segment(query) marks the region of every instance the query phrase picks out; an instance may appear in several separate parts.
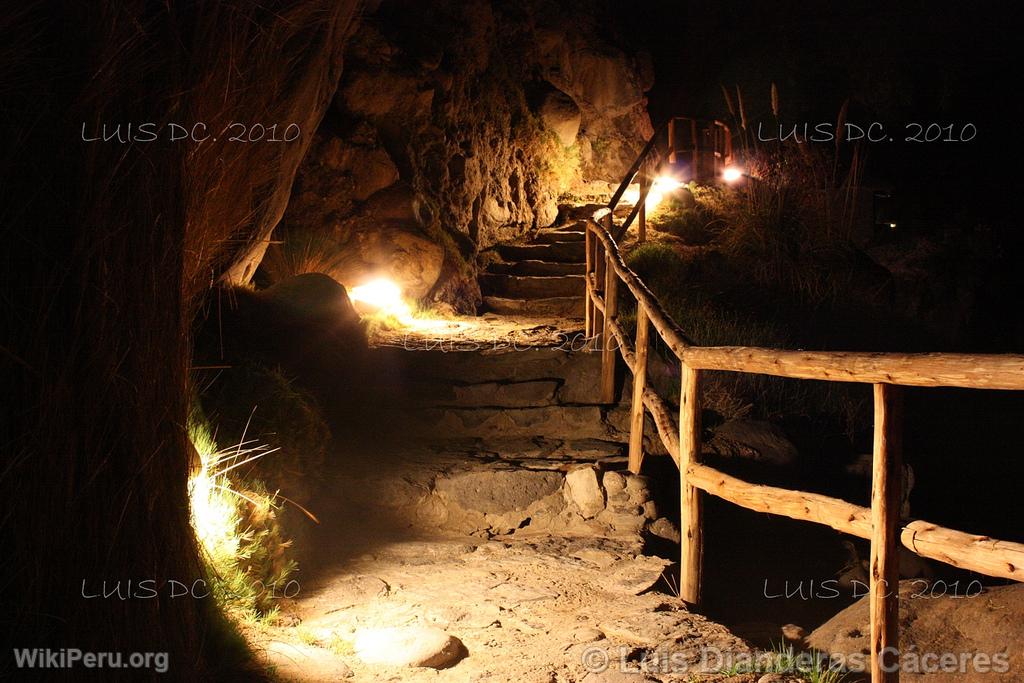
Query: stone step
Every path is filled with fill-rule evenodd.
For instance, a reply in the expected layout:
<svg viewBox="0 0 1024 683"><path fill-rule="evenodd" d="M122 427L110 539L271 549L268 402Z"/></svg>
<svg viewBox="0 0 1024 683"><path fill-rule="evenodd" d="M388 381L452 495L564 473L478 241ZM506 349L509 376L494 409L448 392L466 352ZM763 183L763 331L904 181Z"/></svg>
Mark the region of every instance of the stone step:
<svg viewBox="0 0 1024 683"><path fill-rule="evenodd" d="M594 403L599 393L601 359L599 353L575 350L583 347L585 339L566 340L562 347L491 348L485 347L469 350L448 351L440 350L406 350L401 348L387 347L373 349L373 367L386 368L397 393L415 396L416 387L454 385L467 386L553 381L558 383L557 397L560 403L575 404ZM442 393L442 397L456 395L453 388L450 394Z"/></svg>
<svg viewBox="0 0 1024 683"><path fill-rule="evenodd" d="M506 439L523 437L528 438L593 439L626 443L629 434L621 430L622 420L620 415L606 416L607 409L597 406L553 406L510 408L423 408L412 411L395 410L395 420L403 420L403 428L413 433L435 438L443 434L446 439L490 438L497 434ZM617 407L611 411L625 410Z"/></svg>
<svg viewBox="0 0 1024 683"><path fill-rule="evenodd" d="M497 246L497 251L505 261L538 260L553 262L562 262L581 263L585 261L585 244L581 242L567 242L563 241L546 244L530 244L520 245L506 244Z"/></svg>
<svg viewBox="0 0 1024 683"><path fill-rule="evenodd" d="M554 297L566 297L583 296L584 284L584 277L580 275L550 276L533 276L490 274L482 274L479 279L483 294L516 299L540 299Z"/></svg>
<svg viewBox="0 0 1024 683"><path fill-rule="evenodd" d="M611 539L637 535L658 517L648 478L626 472L625 443L596 439L569 442L539 438L504 440L502 453L497 455L486 439L423 444L415 450L388 452L385 458L352 461L330 485L347 505L344 518L369 523L387 519L403 530L454 531L462 535L487 536L512 533L520 529L573 536L596 536L602 539L601 549L613 547ZM417 546L402 553L403 565L421 564L430 554ZM662 566L650 576L652 584L660 574Z"/></svg>
<svg viewBox="0 0 1024 683"><path fill-rule="evenodd" d="M570 263L548 262L536 260L526 260L511 263L503 262L492 263L487 267L486 272L496 274L531 276L583 275L585 271L585 263Z"/></svg>
<svg viewBox="0 0 1024 683"><path fill-rule="evenodd" d="M468 384L457 384L436 380L412 380L402 387L401 397L396 395L395 399L426 407L497 408L539 407L558 404L558 395L562 385L562 379L542 379L522 381L499 381Z"/></svg>
<svg viewBox="0 0 1024 683"><path fill-rule="evenodd" d="M538 244L550 244L560 242L585 242L585 232L580 231L562 230L542 230L537 233L532 242Z"/></svg>
<svg viewBox="0 0 1024 683"><path fill-rule="evenodd" d="M584 302L582 294L578 296L566 297L554 297L531 299L519 299L490 296L483 296L483 307L488 311L499 315L522 316L553 316L573 318L582 318L584 314Z"/></svg>
<svg viewBox="0 0 1024 683"><path fill-rule="evenodd" d="M620 463L627 464L628 443L600 439L565 439L541 437L507 438L498 436L486 438L448 439L435 443L435 447L449 452L462 454L463 459L480 458L488 461L531 462L531 466L539 469L552 466L563 466L567 463L580 462L601 463L610 468Z"/></svg>

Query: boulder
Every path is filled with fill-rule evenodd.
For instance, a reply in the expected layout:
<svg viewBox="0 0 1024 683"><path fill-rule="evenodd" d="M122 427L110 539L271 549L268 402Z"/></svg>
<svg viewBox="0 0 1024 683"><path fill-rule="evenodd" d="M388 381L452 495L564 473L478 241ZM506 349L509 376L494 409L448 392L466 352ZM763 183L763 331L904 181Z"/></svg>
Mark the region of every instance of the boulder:
<svg viewBox="0 0 1024 683"><path fill-rule="evenodd" d="M440 275L444 258L443 248L428 238L417 228L408 224L393 224L374 225L371 220L359 221L358 228L342 236L337 246L336 257L329 270L329 274L340 282L350 287L381 276L389 278L399 286L406 297L417 299L426 295L437 281Z"/></svg>
<svg viewBox="0 0 1024 683"><path fill-rule="evenodd" d="M605 506L604 493L598 481L596 469L590 467L583 467L570 471L565 478L567 498L575 504L584 518L589 519L601 512Z"/></svg>
<svg viewBox="0 0 1024 683"><path fill-rule="evenodd" d="M465 510L493 514L524 510L533 503L557 491L564 479L559 472L516 469L470 471L438 479L435 484L436 491Z"/></svg>
<svg viewBox="0 0 1024 683"><path fill-rule="evenodd" d="M493 227L505 224L510 219L511 214L507 207L503 205L493 196L487 196L482 202L479 216L479 220L482 226Z"/></svg>
<svg viewBox="0 0 1024 683"><path fill-rule="evenodd" d="M613 471L608 471L603 474L602 481L604 487L609 497L617 496L625 491L626 483L626 479L621 473Z"/></svg>
<svg viewBox="0 0 1024 683"><path fill-rule="evenodd" d="M592 642L600 640L604 638L604 634L598 628L591 626L584 626L575 630L572 634L573 640L577 642Z"/></svg>
<svg viewBox="0 0 1024 683"><path fill-rule="evenodd" d="M242 288L234 288L224 297L226 304L202 326L197 334L197 357L204 362L217 362L238 368L254 362L269 368L281 368L289 379L298 379L300 385L316 394L329 389L333 398L337 386L359 381L362 376L361 361L366 348L365 330L342 285L327 275L319 273L305 273L285 279L266 289L258 291ZM357 404L366 400L365 392L354 390L343 396L339 396L336 403L352 401ZM337 361L342 357L348 359L344 364Z"/></svg>
<svg viewBox="0 0 1024 683"><path fill-rule="evenodd" d="M384 117L396 118L403 115L409 119L424 118L429 114L434 90L423 88L421 79L412 74L392 69L353 69L347 72L338 96L339 103L343 109L362 117L372 120Z"/></svg>
<svg viewBox="0 0 1024 683"><path fill-rule="evenodd" d="M608 569L601 582L604 589L616 593L621 593L627 595L638 595L652 588L658 583L666 569L672 564L672 560L650 556L640 555L634 558L620 561Z"/></svg>
<svg viewBox="0 0 1024 683"><path fill-rule="evenodd" d="M418 206L419 200L415 192L409 184L404 182L393 185L385 191L375 193L361 208L357 220L350 224L350 229L365 228L367 223L379 224L384 222L391 223L399 223L403 227L416 227L419 214Z"/></svg>
<svg viewBox="0 0 1024 683"><path fill-rule="evenodd" d="M558 216L558 205L554 196L549 195L545 198L540 198L535 208L535 224L537 228L543 228L548 227L554 224Z"/></svg>
<svg viewBox="0 0 1024 683"><path fill-rule="evenodd" d="M338 281L327 275L318 273L305 273L278 282L260 293L263 298L291 316L299 318L312 325L324 325L332 327L339 323L350 325L357 325L359 317L352 305L346 290Z"/></svg>
<svg viewBox="0 0 1024 683"><path fill-rule="evenodd" d="M270 641L264 645L261 654L267 665L271 666L282 681L301 681L311 683L331 683L353 677L353 672L341 659L326 649L294 642Z"/></svg>
<svg viewBox="0 0 1024 683"><path fill-rule="evenodd" d="M399 171L384 148L377 145L375 135L362 144L336 137L328 137L319 152L321 162L326 169L350 176L352 185L352 197L358 201L363 201L375 193L394 184L399 178Z"/></svg>
<svg viewBox="0 0 1024 683"><path fill-rule="evenodd" d="M787 623L781 627L783 638L788 642L801 645L806 636L805 629L797 624Z"/></svg>
<svg viewBox="0 0 1024 683"><path fill-rule="evenodd" d="M959 584L960 593L955 597L949 585L932 597L930 591L923 591L920 581L900 582L899 617L899 645L901 653L900 681L926 681L933 683L998 680L1019 680L1024 668L1024 651L1019 647L1024 640L1024 584L988 588L978 594ZM826 622L807 637L808 645L823 652L848 658L869 652L870 632L868 597L864 597ZM942 655L947 655L948 669L942 660ZM935 652L936 658L923 658ZM959 670L963 658L964 671ZM925 597L912 597L924 593Z"/></svg>
<svg viewBox="0 0 1024 683"><path fill-rule="evenodd" d="M567 49L559 55L558 71L549 72L547 79L558 88L570 95L575 102L583 102L602 114L611 118L628 113L634 107L644 102L644 96L630 60L616 47L591 45L576 49Z"/></svg>
<svg viewBox="0 0 1024 683"><path fill-rule="evenodd" d="M780 428L766 421L739 419L727 421L716 429L707 444L707 449L725 458L741 458L778 466L787 466L793 464L799 456L796 448L787 438Z"/></svg>
<svg viewBox="0 0 1024 683"><path fill-rule="evenodd" d="M440 669L452 665L465 655L465 648L459 639L438 628L425 626L414 626L410 627L369 628L356 631L354 647L357 655L365 664L406 667L426 667Z"/></svg>
<svg viewBox="0 0 1024 683"><path fill-rule="evenodd" d="M629 474L625 476L625 488L629 498L630 502L636 505L642 505L651 499L648 476Z"/></svg>
<svg viewBox="0 0 1024 683"><path fill-rule="evenodd" d="M679 543L681 538L680 532L676 525L666 518L662 517L655 520L648 528L649 532L653 535L673 543Z"/></svg>

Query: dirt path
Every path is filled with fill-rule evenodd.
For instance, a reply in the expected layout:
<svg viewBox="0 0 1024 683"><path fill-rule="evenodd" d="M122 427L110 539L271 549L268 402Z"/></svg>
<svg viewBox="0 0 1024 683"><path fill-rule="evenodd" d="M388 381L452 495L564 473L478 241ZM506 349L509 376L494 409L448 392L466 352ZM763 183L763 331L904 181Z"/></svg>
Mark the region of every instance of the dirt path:
<svg viewBox="0 0 1024 683"><path fill-rule="evenodd" d="M608 656L609 672L621 666L629 670L659 666L651 657L671 653L679 676L658 675L657 680L685 680L699 669L703 651L743 653L749 649L725 628L687 611L677 598L650 588L656 584L668 562L639 554L634 543L589 537L517 536L506 538L412 540L388 543L352 561L344 572L321 582L288 609L302 621L296 627L272 629L260 635L258 642L284 679L300 681L324 681L348 678L358 681L581 681L616 680L596 675ZM365 663L364 641L376 628L433 626L458 639L462 646L451 664L439 670ZM386 642L372 644L387 651L392 645Z"/></svg>
<svg viewBox="0 0 1024 683"><path fill-rule="evenodd" d="M542 318L510 312L420 321L404 329L375 329L370 363L380 367L369 373L381 387L370 438L338 455L316 507L323 524L299 543L301 587L292 600L283 600L281 626L253 626L250 639L285 681L492 681L553 682L637 680L719 680L694 674L723 665L716 653L749 654L748 645L721 626L689 611L673 593L673 562L644 552L651 538L669 539L678 532L656 509L647 480L626 471L624 408L595 403L599 356L582 351L582 320L550 314ZM531 260L529 274L507 276L494 266L489 287L533 301L533 269L549 266ZM582 242L568 242L574 258Z"/></svg>

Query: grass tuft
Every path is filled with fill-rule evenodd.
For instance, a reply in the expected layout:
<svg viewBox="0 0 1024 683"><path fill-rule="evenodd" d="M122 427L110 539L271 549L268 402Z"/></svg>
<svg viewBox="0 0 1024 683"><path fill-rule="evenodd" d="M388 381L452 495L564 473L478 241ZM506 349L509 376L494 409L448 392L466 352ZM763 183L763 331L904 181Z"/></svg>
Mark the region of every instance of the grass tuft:
<svg viewBox="0 0 1024 683"><path fill-rule="evenodd" d="M213 597L226 611L242 621L249 621L275 618L275 599L286 592L286 584L297 568L296 563L286 556L291 541L285 539L277 514L281 506L279 498L257 480L247 480L237 474L245 465L273 453L274 449L248 441L240 441L235 447L219 449L212 432L204 423L194 418L188 430L198 458L188 485L192 523L210 579Z"/></svg>
<svg viewBox="0 0 1024 683"><path fill-rule="evenodd" d="M816 650L797 652L792 645L777 644L772 646L771 650L758 652L748 661L738 661L716 673L731 676L746 674L768 674L772 673L783 674L811 683L841 683L846 680L848 674L829 664L827 656Z"/></svg>

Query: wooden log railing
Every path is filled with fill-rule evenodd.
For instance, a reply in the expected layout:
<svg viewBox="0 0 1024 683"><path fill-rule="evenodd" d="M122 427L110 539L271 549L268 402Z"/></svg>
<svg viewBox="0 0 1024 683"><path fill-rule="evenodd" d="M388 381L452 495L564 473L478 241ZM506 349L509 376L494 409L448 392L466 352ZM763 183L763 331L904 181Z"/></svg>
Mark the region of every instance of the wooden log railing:
<svg viewBox="0 0 1024 683"><path fill-rule="evenodd" d="M901 386L1024 390L1024 355L1002 355L815 352L743 347L699 347L692 343L634 272L625 265L613 235L612 211L620 191L610 206L586 222L586 266L585 287L586 333L602 354L601 393L603 402L613 403L617 355L633 375L630 416L629 469L638 474L643 464L644 419L650 413L660 440L680 469L681 517L681 559L680 596L690 605L700 604L703 543L701 493L710 494L751 510L822 524L871 542L869 604L871 624L871 678L874 683L898 681L898 673L883 657L898 648L898 545L919 555L990 576L1024 581L1024 544L968 534L919 520L907 521L899 519L901 481ZM748 483L701 463L700 391L703 374L708 371L742 372L798 379L866 383L874 386L874 434L871 507L866 508L824 495ZM647 386L647 368L653 331L682 364L678 420L674 422L670 405ZM635 341L628 338L618 320L620 284L637 300Z"/></svg>

